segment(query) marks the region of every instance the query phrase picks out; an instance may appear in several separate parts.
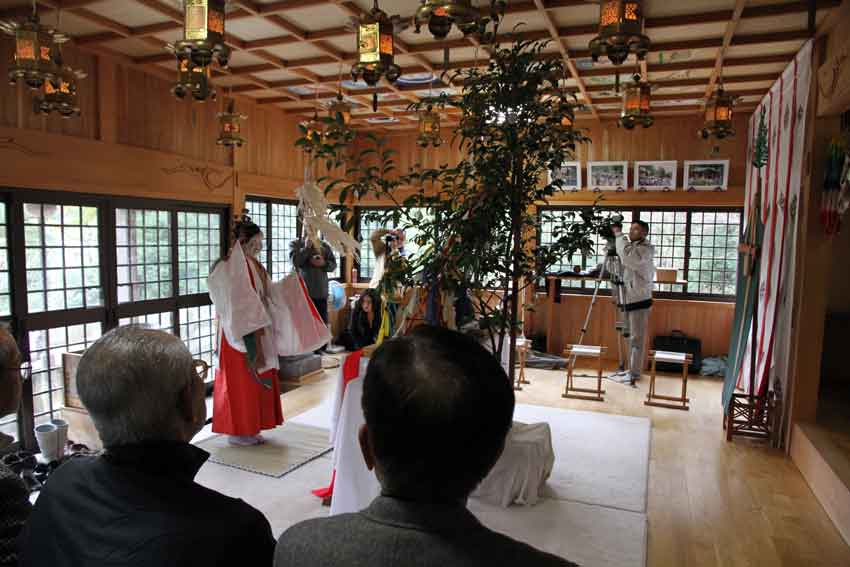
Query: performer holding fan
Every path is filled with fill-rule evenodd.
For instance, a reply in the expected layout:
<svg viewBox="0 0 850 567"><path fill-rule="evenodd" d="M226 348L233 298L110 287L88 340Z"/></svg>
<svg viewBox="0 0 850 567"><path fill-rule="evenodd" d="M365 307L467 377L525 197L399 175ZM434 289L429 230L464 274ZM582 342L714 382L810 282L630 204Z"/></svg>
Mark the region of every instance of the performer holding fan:
<svg viewBox="0 0 850 567"><path fill-rule="evenodd" d="M214 391L213 432L229 434L229 443L236 445L255 445L263 442L262 430L271 429L283 423L278 378L278 349L273 320L274 305L269 300L271 284L267 271L256 258L262 247L263 234L255 223L244 213L234 226L234 242L229 254L216 262L209 277L209 293L218 314L220 325L219 362L216 371Z"/></svg>

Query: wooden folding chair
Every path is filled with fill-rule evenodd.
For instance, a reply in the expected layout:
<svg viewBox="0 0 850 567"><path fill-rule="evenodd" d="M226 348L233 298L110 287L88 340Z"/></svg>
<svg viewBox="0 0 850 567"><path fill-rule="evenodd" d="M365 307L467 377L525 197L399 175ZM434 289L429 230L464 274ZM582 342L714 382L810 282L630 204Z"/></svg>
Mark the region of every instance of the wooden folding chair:
<svg viewBox="0 0 850 567"><path fill-rule="evenodd" d="M564 356L568 358L566 387L562 397L595 401L604 401L603 395L605 392L602 388L602 354L606 351L605 347L590 345L568 345L564 351ZM574 383L574 369L576 362L579 357L596 359L598 372L597 377L596 388L590 388L576 387Z"/></svg>
<svg viewBox="0 0 850 567"><path fill-rule="evenodd" d="M667 351L650 351L649 355L651 362L651 371L649 391L645 404L646 405L689 411L689 399L687 396L687 383L689 371L689 366L693 359L691 354ZM672 396L657 394L655 390L656 384L656 362L666 362L680 364L682 365L682 383L680 396Z"/></svg>

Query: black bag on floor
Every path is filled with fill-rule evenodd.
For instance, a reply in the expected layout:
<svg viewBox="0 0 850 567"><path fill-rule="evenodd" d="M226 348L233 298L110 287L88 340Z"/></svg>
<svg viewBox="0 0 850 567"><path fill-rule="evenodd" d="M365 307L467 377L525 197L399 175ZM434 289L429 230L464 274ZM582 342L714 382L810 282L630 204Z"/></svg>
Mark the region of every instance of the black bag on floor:
<svg viewBox="0 0 850 567"><path fill-rule="evenodd" d="M689 372L693 374L698 374L701 368L702 363L701 350L701 340L693 337L689 337L679 330L673 330L669 336L656 336L653 340L653 350L662 351L667 351L692 354L693 360L689 367ZM663 362L656 362L656 370L664 372L680 373L682 369L682 364Z"/></svg>

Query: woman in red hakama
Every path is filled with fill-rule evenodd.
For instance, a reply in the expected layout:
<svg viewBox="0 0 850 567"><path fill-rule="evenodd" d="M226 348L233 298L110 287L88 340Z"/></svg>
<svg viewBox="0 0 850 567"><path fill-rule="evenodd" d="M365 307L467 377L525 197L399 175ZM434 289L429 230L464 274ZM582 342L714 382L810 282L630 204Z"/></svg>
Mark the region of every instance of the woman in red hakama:
<svg viewBox="0 0 850 567"><path fill-rule="evenodd" d="M278 380L278 360L272 319L269 310L268 293L270 282L267 272L255 257L262 248L262 234L258 226L244 215L235 228L236 241L229 255L215 266L209 280L210 293L216 308L220 323L219 363L215 373L213 423L212 432L227 434L232 445L255 445L263 442L260 431L273 428L283 423Z"/></svg>

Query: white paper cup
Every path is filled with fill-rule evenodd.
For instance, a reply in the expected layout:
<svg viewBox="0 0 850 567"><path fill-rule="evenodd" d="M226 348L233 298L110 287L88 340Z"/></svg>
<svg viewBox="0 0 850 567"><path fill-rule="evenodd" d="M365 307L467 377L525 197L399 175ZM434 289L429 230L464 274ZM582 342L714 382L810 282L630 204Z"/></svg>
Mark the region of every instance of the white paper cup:
<svg viewBox="0 0 850 567"><path fill-rule="evenodd" d="M57 426L51 423L47 423L39 425L35 429L35 434L42 455L47 462L58 461L60 456L59 443L59 432Z"/></svg>
<svg viewBox="0 0 850 567"><path fill-rule="evenodd" d="M68 437L68 432L69 426L68 422L62 419L53 419L50 423L56 426L58 432L59 442L59 451L60 459L65 453L65 448L67 443Z"/></svg>

